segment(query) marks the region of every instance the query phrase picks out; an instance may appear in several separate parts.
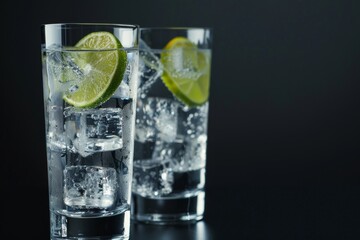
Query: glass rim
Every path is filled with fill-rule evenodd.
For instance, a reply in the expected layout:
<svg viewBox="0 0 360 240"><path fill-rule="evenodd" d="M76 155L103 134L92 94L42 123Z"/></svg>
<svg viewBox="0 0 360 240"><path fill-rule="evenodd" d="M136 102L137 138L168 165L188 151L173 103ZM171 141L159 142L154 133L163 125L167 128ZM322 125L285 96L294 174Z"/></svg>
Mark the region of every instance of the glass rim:
<svg viewBox="0 0 360 240"><path fill-rule="evenodd" d="M212 31L213 29L213 27L190 27L184 26L162 27L141 27L140 25L140 31L145 30L173 30L177 31L186 30L208 30Z"/></svg>
<svg viewBox="0 0 360 240"><path fill-rule="evenodd" d="M136 29L140 29L140 26L137 24L130 24L110 23L99 23L93 22L95 23L87 22L73 22L75 23L70 22L68 23L47 23L41 24L41 27L45 28L46 27L56 27L63 28L70 27L68 28L75 27L73 28L80 27L110 27L119 28Z"/></svg>

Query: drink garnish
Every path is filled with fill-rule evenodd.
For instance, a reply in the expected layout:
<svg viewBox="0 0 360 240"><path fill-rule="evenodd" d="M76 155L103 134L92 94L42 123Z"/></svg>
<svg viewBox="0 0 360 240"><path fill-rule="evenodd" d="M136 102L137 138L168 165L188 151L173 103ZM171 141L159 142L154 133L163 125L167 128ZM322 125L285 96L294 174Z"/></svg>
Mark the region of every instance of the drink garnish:
<svg viewBox="0 0 360 240"><path fill-rule="evenodd" d="M94 32L87 35L78 42L75 46L75 48L82 53L74 55L74 61L79 67L79 68L84 70L84 74L75 91L68 91L64 93L63 99L68 103L79 108L90 108L98 106L108 100L113 94L121 83L126 68L127 60L127 56L125 50L122 49L122 45L115 35L108 32Z"/></svg>
<svg viewBox="0 0 360 240"><path fill-rule="evenodd" d="M208 101L210 82L210 57L206 56L205 52L199 50L197 46L188 39L184 37L176 37L169 41L161 53L160 60L164 67L163 75L161 76L164 83L171 92L181 101L191 107L201 105Z"/></svg>

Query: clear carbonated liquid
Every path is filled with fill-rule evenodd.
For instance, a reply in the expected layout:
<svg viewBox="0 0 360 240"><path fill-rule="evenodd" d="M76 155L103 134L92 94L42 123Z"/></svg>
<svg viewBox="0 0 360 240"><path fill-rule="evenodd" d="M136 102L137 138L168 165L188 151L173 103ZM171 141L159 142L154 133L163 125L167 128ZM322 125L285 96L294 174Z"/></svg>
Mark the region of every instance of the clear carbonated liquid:
<svg viewBox="0 0 360 240"><path fill-rule="evenodd" d="M137 68L136 52L128 51L128 65L123 79L120 86L109 100L94 108L80 109L71 106L64 101L62 97L65 92L76 91L78 86L87 70L76 65L72 59L74 53L81 55L87 52L63 51L59 49L43 49L43 67L46 120L46 134L50 208L51 234L52 239L64 239L84 237L108 236L112 239L122 239L129 235L129 217L131 190L134 118L135 108L133 99L136 95L136 77L131 70Z"/></svg>
<svg viewBox="0 0 360 240"><path fill-rule="evenodd" d="M186 106L170 93L162 81L161 76L163 69L160 60L161 51L153 50L146 50L144 45L140 52L140 87L137 101L133 184L132 188L133 196L133 218L140 220L159 221L174 220L184 213L196 217L202 214L203 209L198 209L192 207L198 200L203 201L204 197L206 154L208 110L208 103L192 108ZM204 54L210 58L210 52L204 49ZM191 75L191 69L186 73Z"/></svg>

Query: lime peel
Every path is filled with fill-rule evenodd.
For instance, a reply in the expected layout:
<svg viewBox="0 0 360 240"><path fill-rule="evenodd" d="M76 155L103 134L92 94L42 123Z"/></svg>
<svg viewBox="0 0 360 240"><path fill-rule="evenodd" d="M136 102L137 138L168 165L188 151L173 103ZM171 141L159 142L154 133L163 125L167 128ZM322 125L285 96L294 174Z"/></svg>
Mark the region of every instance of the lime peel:
<svg viewBox="0 0 360 240"><path fill-rule="evenodd" d="M90 51L79 52L74 59L74 62L84 71L84 76L78 85L75 92L67 91L62 98L68 103L79 108L90 108L98 106L108 100L114 93L122 81L125 71L127 63L127 56L125 50L122 50L122 44L112 33L100 31L102 32L92 32L81 39L75 46L77 49L84 50L92 50Z"/></svg>
<svg viewBox="0 0 360 240"><path fill-rule="evenodd" d="M168 43L164 48L162 54L161 52L160 60L164 67L162 78L164 84L173 94L176 97L182 102L190 107L199 106L208 101L210 80L210 56L207 56L204 52L199 50L196 45L186 38L182 37L176 37L171 40Z"/></svg>

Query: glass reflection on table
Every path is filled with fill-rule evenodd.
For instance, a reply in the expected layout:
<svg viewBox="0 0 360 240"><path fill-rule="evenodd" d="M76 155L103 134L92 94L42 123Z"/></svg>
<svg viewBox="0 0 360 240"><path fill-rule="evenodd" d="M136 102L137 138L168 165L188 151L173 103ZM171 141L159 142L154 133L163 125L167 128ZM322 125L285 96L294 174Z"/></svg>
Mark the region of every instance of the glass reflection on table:
<svg viewBox="0 0 360 240"><path fill-rule="evenodd" d="M176 225L159 225L139 223L132 222L131 227L131 240L150 240L154 239L159 240L175 240L179 239L184 240L184 239L189 240L212 240L213 238L209 227L204 221L200 221L192 224Z"/></svg>

